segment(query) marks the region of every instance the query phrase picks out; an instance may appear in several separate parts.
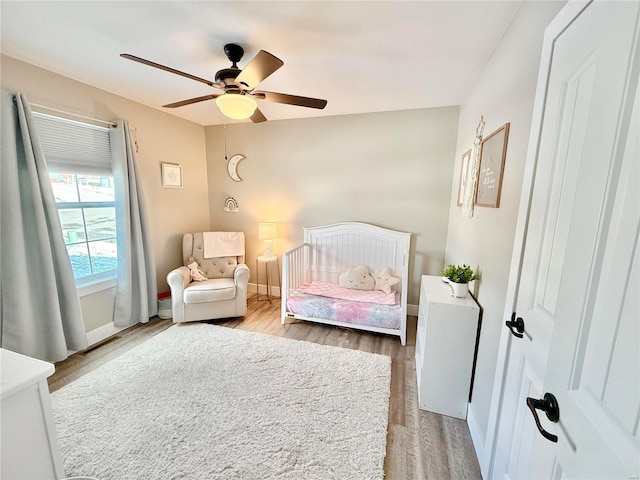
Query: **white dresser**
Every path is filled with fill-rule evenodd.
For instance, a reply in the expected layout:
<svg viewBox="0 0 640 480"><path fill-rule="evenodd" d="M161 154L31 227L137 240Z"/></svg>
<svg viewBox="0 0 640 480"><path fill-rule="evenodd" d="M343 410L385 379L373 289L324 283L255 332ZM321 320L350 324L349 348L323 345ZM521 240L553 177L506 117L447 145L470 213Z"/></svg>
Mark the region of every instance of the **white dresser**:
<svg viewBox="0 0 640 480"><path fill-rule="evenodd" d="M444 282L440 276L431 276L423 275L421 281L419 308L416 342L416 366L419 408L452 417L466 419L479 316L479 307L470 295L464 298L456 298L450 295L448 284Z"/></svg>
<svg viewBox="0 0 640 480"><path fill-rule="evenodd" d="M60 479L64 477L63 464L51 409L47 379L55 371L52 364L0 348L1 445L0 468L0 478L16 480L27 479Z"/></svg>

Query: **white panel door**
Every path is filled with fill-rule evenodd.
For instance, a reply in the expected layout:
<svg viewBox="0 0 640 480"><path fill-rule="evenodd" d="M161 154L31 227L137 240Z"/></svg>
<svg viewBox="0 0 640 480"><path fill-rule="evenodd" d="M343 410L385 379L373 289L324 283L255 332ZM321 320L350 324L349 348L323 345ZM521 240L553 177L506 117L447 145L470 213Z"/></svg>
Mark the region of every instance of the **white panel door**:
<svg viewBox="0 0 640 480"><path fill-rule="evenodd" d="M572 221L557 309L558 319L553 335L544 389L556 396L560 409L559 427L549 426L560 437L554 450L543 440L535 445L534 457L545 457L545 461L532 463L532 476L538 478L638 478L640 458L639 428L640 410L640 260L638 248L638 237L640 230L640 108L636 100L628 136L623 131L610 153L609 171L601 172L592 164L581 177L577 197L582 193L581 205L595 214L577 216Z"/></svg>
<svg viewBox="0 0 640 480"><path fill-rule="evenodd" d="M638 473L638 430L640 394L638 386L638 198L638 127L629 128L638 79L638 26L640 2L628 2L595 2L577 13L560 29L556 24L549 65L540 65L549 72L543 94L544 110L536 148L536 165L516 303L517 316L524 320L523 338L513 337L508 349L506 374L491 478L631 478ZM554 393L558 401L560 414L557 424L550 421L542 410L527 407L527 398L540 401L546 392ZM540 434L533 418L534 409L548 437L558 436L556 444Z"/></svg>

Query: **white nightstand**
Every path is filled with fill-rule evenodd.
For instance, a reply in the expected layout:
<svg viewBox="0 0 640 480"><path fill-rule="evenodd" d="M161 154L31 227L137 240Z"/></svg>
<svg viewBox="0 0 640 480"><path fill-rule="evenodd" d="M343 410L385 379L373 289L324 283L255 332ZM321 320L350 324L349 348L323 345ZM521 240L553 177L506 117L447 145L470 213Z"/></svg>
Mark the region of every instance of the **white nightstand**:
<svg viewBox="0 0 640 480"><path fill-rule="evenodd" d="M466 419L475 351L476 338L478 333L479 307L470 294L463 298L457 298L450 295L448 285L438 276L422 275L421 283L415 354L419 408L452 417Z"/></svg>
<svg viewBox="0 0 640 480"><path fill-rule="evenodd" d="M277 273L278 281L278 288L281 288L280 278L280 274L278 258L276 255L271 255L267 256L263 255L257 257L256 264L256 302L259 301L259 286L260 288L259 279L259 268L260 264L265 264L266 285L267 295L269 303L271 303L272 294L271 273L271 265L275 264Z"/></svg>
<svg viewBox="0 0 640 480"><path fill-rule="evenodd" d="M17 479L39 478L58 479L64 477L64 468L50 401L47 378L54 373L54 366L49 363L0 348L1 379L0 390L2 423L1 428L1 450L2 462L0 466L0 478Z"/></svg>

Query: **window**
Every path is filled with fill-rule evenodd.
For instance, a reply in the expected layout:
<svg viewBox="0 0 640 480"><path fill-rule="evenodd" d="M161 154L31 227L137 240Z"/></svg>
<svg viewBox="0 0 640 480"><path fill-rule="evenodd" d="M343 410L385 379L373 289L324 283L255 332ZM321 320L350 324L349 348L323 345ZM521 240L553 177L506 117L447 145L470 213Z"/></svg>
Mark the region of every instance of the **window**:
<svg viewBox="0 0 640 480"><path fill-rule="evenodd" d="M93 276L97 279L106 276L114 276L117 264L116 223L115 196L112 176L84 175L67 172L49 172L50 177L62 228L65 242L74 273L74 277L78 280Z"/></svg>
<svg viewBox="0 0 640 480"><path fill-rule="evenodd" d="M114 179L111 170L111 155L109 129L34 112L36 128L49 171L49 175L68 252L77 284L84 286L116 277L117 264L117 241Z"/></svg>

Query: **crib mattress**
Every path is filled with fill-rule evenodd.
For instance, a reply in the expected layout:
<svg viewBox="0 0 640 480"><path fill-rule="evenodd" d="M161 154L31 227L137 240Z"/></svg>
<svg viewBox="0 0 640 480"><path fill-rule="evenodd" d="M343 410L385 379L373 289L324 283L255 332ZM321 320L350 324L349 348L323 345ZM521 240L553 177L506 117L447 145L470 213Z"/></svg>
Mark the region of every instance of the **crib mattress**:
<svg viewBox="0 0 640 480"><path fill-rule="evenodd" d="M287 299L287 307L290 312L308 317L338 321L346 323L392 329L401 329L401 307L397 305L387 305L346 300L301 293L295 290Z"/></svg>

